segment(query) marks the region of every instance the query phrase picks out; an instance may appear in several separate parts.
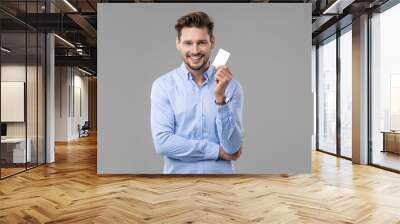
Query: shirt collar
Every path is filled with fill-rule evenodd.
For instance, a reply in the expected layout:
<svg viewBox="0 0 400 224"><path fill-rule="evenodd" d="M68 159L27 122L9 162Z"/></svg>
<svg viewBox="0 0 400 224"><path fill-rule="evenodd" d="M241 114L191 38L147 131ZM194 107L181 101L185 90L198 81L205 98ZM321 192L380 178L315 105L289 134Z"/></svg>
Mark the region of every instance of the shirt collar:
<svg viewBox="0 0 400 224"><path fill-rule="evenodd" d="M192 80L193 79L191 74L189 70L187 68L184 62L183 61L179 68L180 71L186 76L188 80ZM215 68L211 63L207 70L203 73L203 76L207 79L205 80L210 80L213 74L214 74Z"/></svg>

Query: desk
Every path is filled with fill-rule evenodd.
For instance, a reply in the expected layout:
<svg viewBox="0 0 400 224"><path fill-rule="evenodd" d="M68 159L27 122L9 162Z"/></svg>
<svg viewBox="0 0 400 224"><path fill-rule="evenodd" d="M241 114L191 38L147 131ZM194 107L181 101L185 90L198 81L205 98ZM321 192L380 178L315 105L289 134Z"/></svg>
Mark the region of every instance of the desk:
<svg viewBox="0 0 400 224"><path fill-rule="evenodd" d="M25 152L25 138L7 138L5 139L1 139L2 150L1 155L2 155L2 159L5 159L6 163L20 163L31 162L31 145L32 143L30 138L26 139L28 143ZM24 160L27 158L27 161Z"/></svg>
<svg viewBox="0 0 400 224"><path fill-rule="evenodd" d="M385 131L380 133L383 133L383 148L382 152L390 152L398 154L400 154L400 132Z"/></svg>

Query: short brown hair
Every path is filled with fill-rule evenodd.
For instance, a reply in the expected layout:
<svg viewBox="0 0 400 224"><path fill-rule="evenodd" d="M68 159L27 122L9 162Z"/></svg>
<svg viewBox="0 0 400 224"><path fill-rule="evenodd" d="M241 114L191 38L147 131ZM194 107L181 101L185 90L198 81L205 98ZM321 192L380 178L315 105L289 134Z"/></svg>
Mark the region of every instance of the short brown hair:
<svg viewBox="0 0 400 224"><path fill-rule="evenodd" d="M208 29L208 33L211 37L213 36L213 32L214 24L211 18L205 13L201 11L196 11L198 12L192 12L185 15L179 18L175 26L176 32L177 30L178 39L180 39L182 30L185 27L194 27L201 28L205 27Z"/></svg>

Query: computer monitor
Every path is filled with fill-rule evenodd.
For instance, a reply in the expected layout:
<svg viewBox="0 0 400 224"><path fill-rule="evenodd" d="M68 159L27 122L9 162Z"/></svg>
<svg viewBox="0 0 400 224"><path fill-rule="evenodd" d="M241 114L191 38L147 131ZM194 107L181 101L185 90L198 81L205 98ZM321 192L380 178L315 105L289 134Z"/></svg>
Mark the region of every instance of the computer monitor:
<svg viewBox="0 0 400 224"><path fill-rule="evenodd" d="M7 124L5 123L1 123L1 135L2 137L5 136L3 137L7 136Z"/></svg>

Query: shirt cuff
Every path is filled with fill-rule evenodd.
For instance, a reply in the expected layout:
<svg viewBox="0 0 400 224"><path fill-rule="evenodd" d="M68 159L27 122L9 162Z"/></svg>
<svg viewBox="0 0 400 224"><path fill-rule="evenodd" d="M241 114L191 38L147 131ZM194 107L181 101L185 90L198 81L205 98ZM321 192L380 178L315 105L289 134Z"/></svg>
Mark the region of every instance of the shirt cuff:
<svg viewBox="0 0 400 224"><path fill-rule="evenodd" d="M208 141L205 140L206 142L204 149L204 159L209 160L217 160L219 155L219 148L220 148L219 144L218 144Z"/></svg>
<svg viewBox="0 0 400 224"><path fill-rule="evenodd" d="M221 105L217 105L217 109L218 113L217 114L217 118L221 120L225 119L229 117L229 111L230 113L228 102L227 104Z"/></svg>

